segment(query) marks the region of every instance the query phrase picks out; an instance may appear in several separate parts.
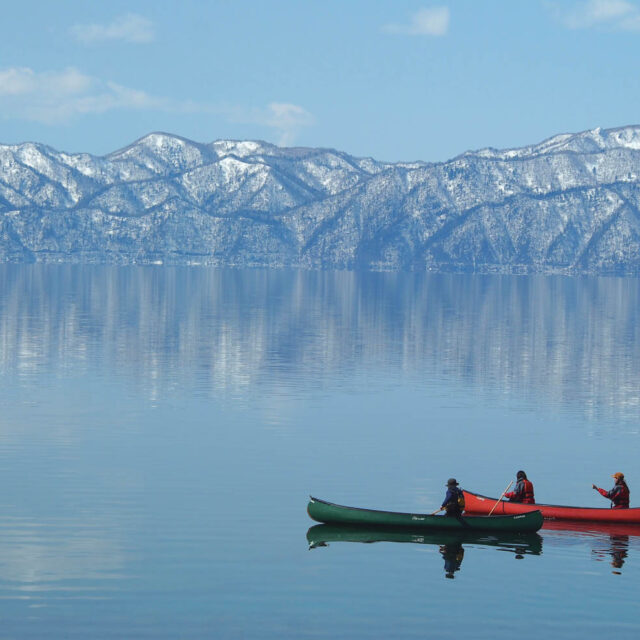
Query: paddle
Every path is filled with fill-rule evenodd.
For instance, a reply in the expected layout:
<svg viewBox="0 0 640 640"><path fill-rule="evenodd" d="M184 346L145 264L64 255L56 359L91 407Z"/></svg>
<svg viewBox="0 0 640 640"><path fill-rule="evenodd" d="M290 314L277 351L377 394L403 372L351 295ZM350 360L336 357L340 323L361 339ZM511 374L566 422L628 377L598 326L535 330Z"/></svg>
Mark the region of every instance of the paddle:
<svg viewBox="0 0 640 640"><path fill-rule="evenodd" d="M511 481L502 493L488 515L490 516L493 512L502 499L513 483L513 481Z"/></svg>
<svg viewBox="0 0 640 640"><path fill-rule="evenodd" d="M442 507L438 509L430 514L431 515L435 515L440 512L445 508Z"/></svg>

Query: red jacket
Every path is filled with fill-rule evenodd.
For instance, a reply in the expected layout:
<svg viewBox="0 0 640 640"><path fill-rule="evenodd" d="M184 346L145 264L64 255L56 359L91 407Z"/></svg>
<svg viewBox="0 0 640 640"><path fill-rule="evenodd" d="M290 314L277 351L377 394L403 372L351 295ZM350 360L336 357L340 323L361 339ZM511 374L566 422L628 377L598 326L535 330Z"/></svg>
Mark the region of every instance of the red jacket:
<svg viewBox="0 0 640 640"><path fill-rule="evenodd" d="M513 492L504 493L506 498L514 502L529 504L535 504L533 484L527 479L519 479L516 485Z"/></svg>
<svg viewBox="0 0 640 640"><path fill-rule="evenodd" d="M612 490L608 491L600 488L597 489L600 494L612 501L611 507L615 509L620 509L629 508L630 498L630 491L624 480L615 485Z"/></svg>

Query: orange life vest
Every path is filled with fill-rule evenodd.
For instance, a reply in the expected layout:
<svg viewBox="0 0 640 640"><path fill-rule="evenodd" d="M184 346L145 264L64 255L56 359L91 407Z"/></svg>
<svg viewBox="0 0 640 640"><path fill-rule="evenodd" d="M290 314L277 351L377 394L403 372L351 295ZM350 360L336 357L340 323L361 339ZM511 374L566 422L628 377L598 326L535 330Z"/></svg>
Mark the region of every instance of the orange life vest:
<svg viewBox="0 0 640 640"><path fill-rule="evenodd" d="M522 503L533 504L535 503L534 494L534 490L533 485L527 478L522 480L524 486L524 490L523 494Z"/></svg>

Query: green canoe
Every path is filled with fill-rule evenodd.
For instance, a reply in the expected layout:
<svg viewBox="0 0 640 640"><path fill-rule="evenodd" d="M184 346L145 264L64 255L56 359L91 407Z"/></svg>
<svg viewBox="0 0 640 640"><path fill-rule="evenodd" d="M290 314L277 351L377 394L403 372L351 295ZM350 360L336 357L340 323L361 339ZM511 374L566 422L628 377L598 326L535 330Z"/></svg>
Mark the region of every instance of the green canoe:
<svg viewBox="0 0 640 640"><path fill-rule="evenodd" d="M408 528L385 528L339 525L320 524L312 527L307 531L307 540L310 549L325 546L329 543L340 542L372 543L377 542L410 543L442 546L464 544L475 546L491 546L523 555L527 554L540 555L542 551L542 537L536 533L496 532L488 532L457 530L437 530L433 531Z"/></svg>
<svg viewBox="0 0 640 640"><path fill-rule="evenodd" d="M438 530L494 531L523 532L537 532L542 526L544 520L540 511L533 511L522 514L503 516L468 516L452 517L437 515L402 513L374 510L342 506L311 497L307 509L309 516L314 520L321 523L379 527L397 527Z"/></svg>

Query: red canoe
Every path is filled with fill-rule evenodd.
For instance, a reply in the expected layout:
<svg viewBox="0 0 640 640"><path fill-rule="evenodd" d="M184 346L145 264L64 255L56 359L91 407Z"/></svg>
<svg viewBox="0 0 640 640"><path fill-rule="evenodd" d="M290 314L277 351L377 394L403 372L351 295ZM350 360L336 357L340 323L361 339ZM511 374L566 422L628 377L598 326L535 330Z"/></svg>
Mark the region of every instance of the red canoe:
<svg viewBox="0 0 640 640"><path fill-rule="evenodd" d="M526 504L510 502L501 500L493 511L492 515L509 515L525 513L534 510L540 510L545 519L556 520L590 521L601 522L634 523L640 524L640 508L619 509L603 508L576 507L542 504ZM488 514L496 504L498 499L463 491L465 500L465 513Z"/></svg>

